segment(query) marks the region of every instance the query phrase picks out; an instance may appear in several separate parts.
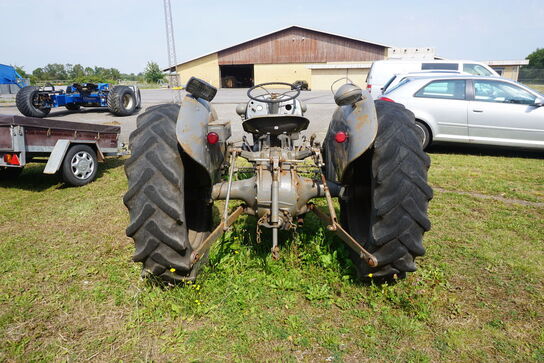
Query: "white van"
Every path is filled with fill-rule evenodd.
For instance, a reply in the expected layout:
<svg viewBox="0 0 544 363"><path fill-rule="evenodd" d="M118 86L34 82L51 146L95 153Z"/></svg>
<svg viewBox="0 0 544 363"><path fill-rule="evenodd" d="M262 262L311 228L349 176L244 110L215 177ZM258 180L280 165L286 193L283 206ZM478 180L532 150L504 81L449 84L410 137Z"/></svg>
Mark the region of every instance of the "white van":
<svg viewBox="0 0 544 363"><path fill-rule="evenodd" d="M367 89L375 100L382 94L382 88L394 75L414 72L443 70L446 71L457 71L482 76L500 76L490 67L482 63L464 60L402 60L393 59L389 60L374 61L372 65L367 77Z"/></svg>

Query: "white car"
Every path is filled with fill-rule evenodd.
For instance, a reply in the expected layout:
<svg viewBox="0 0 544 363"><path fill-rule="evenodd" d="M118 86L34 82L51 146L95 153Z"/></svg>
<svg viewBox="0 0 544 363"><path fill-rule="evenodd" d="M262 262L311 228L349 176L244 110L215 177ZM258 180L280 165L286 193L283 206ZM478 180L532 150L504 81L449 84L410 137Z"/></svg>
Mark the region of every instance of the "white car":
<svg viewBox="0 0 544 363"><path fill-rule="evenodd" d="M411 77L411 78L424 77L442 76L453 75L459 75L463 74L466 75L470 75L469 73L453 71L432 71L428 72L413 72L393 75L384 85L380 90L379 96L391 89L395 87L406 78Z"/></svg>
<svg viewBox="0 0 544 363"><path fill-rule="evenodd" d="M461 60L427 60L423 59L415 60L389 59L387 60L375 61L372 65L366 80L368 90L374 99L380 98L381 93L381 89L384 85L393 75L414 72L443 70L441 71L453 71L464 72L470 74L484 76L500 76L492 68L485 64L473 61Z"/></svg>
<svg viewBox="0 0 544 363"><path fill-rule="evenodd" d="M425 149L431 142L450 142L507 146L544 149L544 96L535 91L516 82L498 77L460 76L449 76L418 78L406 78L394 88L385 93L380 99L386 101L401 103L414 113L417 125L421 133L422 144Z"/></svg>

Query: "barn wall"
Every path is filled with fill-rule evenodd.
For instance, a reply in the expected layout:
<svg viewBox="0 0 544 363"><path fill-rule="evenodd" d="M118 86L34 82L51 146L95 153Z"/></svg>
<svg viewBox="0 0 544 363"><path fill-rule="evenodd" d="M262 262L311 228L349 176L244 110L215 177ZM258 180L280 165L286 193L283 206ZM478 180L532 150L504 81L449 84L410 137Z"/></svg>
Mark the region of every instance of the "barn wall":
<svg viewBox="0 0 544 363"><path fill-rule="evenodd" d="M283 31L266 36L223 50L218 53L219 64L268 64L338 62L371 61L385 59L385 47L329 34L303 29L294 28Z"/></svg>
<svg viewBox="0 0 544 363"><path fill-rule="evenodd" d="M369 69L349 68L338 68L334 69L311 69L311 88L315 90L330 90L332 83L343 77L348 77L353 82L362 88L366 88L366 79ZM343 84L340 81L337 86Z"/></svg>
<svg viewBox="0 0 544 363"><path fill-rule="evenodd" d="M305 64L256 64L254 67L254 80L255 84L275 81L292 83L298 80L306 80L309 84L311 81L311 70L307 68Z"/></svg>
<svg viewBox="0 0 544 363"><path fill-rule="evenodd" d="M179 74L181 85L185 85L191 76L194 76L202 79L216 87L220 87L220 77L218 59L217 53L213 53L213 54L199 58L189 62L178 65L176 68L177 73Z"/></svg>

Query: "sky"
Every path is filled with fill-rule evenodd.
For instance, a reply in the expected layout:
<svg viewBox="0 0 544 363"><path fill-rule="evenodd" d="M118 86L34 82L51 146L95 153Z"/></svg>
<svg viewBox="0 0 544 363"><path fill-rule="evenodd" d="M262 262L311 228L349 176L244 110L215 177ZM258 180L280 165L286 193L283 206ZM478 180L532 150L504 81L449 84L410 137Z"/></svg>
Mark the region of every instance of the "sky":
<svg viewBox="0 0 544 363"><path fill-rule="evenodd" d="M473 0L442 1L438 0L336 1L282 1L245 1L171 0L178 63L201 56L292 25L296 25L398 47L434 47L438 55L449 59L490 60L502 60L523 59L537 48L544 48L544 0L493 1ZM161 67L167 67L167 55L163 0L96 0L90 1L58 0L0 0L0 63L22 66L27 72L50 63L75 64L118 68L122 73L137 73L143 71L148 61L158 62Z"/></svg>

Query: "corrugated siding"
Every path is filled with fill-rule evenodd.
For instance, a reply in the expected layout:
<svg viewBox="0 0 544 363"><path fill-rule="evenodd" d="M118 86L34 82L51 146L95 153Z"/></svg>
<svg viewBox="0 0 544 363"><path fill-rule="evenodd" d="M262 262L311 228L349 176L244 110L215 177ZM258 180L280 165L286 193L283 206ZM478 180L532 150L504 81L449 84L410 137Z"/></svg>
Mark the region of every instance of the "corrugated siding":
<svg viewBox="0 0 544 363"><path fill-rule="evenodd" d="M328 34L302 29L294 28L276 33L235 46L219 52L218 57L219 65L240 64L262 64L340 62L371 61L384 59L385 47Z"/></svg>

